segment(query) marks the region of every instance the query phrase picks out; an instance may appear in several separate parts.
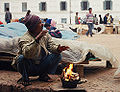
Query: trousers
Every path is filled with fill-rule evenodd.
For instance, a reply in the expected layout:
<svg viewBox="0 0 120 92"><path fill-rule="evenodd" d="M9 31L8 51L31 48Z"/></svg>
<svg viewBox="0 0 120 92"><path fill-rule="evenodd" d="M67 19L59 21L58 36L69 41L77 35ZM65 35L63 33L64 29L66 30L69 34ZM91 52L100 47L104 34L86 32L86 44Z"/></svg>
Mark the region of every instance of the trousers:
<svg viewBox="0 0 120 92"><path fill-rule="evenodd" d="M29 76L27 77L32 76L40 76L40 75L45 73L50 74L54 74L56 71L58 65L61 60L62 56L61 58L61 54L51 54L47 55L43 60L41 60L39 64L35 64L35 62L33 60L24 58L24 56L22 55L19 56L17 64L17 69L20 74L24 77L25 76Z"/></svg>

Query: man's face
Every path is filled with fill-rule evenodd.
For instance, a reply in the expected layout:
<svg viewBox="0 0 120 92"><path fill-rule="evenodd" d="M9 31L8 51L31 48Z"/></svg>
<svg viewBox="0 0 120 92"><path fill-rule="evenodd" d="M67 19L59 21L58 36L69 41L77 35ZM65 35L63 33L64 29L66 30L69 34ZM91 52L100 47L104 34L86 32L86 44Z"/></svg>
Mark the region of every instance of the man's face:
<svg viewBox="0 0 120 92"><path fill-rule="evenodd" d="M36 31L34 32L39 33L41 32L43 28L43 24L41 23L40 22L37 26Z"/></svg>

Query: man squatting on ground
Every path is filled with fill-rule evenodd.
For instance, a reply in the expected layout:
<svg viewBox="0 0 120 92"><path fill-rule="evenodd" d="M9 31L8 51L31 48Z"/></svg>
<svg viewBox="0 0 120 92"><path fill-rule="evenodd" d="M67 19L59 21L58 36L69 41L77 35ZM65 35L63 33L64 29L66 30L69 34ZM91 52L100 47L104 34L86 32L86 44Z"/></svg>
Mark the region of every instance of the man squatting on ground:
<svg viewBox="0 0 120 92"><path fill-rule="evenodd" d="M21 78L17 81L25 86L30 84L29 81L29 76L39 76L39 80L42 81L51 81L51 78L47 75L50 74L54 74L56 70L58 64L61 60L61 52L68 49L70 47L66 46L62 46L54 44L52 40L51 41L51 36L49 35L47 30L42 30L43 28L43 24L41 22L39 17L35 15L31 15L29 14L24 18L23 22L26 26L28 29L28 30L20 39L18 43L19 47L19 51L18 56L16 60L18 72L22 75L22 78Z"/></svg>

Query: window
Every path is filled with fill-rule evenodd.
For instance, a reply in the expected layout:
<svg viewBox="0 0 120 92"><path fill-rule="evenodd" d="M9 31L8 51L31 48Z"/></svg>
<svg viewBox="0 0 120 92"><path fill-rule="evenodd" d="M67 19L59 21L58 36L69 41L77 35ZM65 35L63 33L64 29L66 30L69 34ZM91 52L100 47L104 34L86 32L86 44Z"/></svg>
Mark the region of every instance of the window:
<svg viewBox="0 0 120 92"><path fill-rule="evenodd" d="M82 1L81 4L81 10L88 10L89 6L89 2L87 1Z"/></svg>
<svg viewBox="0 0 120 92"><path fill-rule="evenodd" d="M67 5L66 1L62 1L61 3L60 1L60 10L63 11L67 10Z"/></svg>
<svg viewBox="0 0 120 92"><path fill-rule="evenodd" d="M61 18L61 23L67 23L67 18Z"/></svg>
<svg viewBox="0 0 120 92"><path fill-rule="evenodd" d="M8 10L6 9L9 8L9 3L4 3L4 11Z"/></svg>
<svg viewBox="0 0 120 92"><path fill-rule="evenodd" d="M46 2L43 2L39 3L39 10L42 11L46 11Z"/></svg>
<svg viewBox="0 0 120 92"><path fill-rule="evenodd" d="M106 0L103 2L103 6L104 10L112 10L112 3L114 3L110 0Z"/></svg>
<svg viewBox="0 0 120 92"><path fill-rule="evenodd" d="M22 5L22 12L26 12L27 10L27 2L23 2Z"/></svg>

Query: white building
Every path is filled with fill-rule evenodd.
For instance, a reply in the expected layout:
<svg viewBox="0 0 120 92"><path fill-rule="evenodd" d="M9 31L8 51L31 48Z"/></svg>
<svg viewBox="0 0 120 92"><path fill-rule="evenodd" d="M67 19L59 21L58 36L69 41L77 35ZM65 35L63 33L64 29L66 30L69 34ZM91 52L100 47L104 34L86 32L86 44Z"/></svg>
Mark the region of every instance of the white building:
<svg viewBox="0 0 120 92"><path fill-rule="evenodd" d="M65 23L70 24L70 20L72 24L74 24L75 14L77 12L79 12L79 16L83 18L84 18L87 12L89 12L86 10L90 7L94 8L93 9L93 13L98 15L101 14L103 18L106 13L110 13L114 18L118 18L119 19L120 14L120 10L119 8L120 4L120 0L0 0L0 20L4 22L5 10L7 7L9 8L11 13L12 13L14 19L24 17L26 13L27 10L31 10L33 14L35 14L41 17L42 18L47 18L45 17L51 18L57 21L57 23Z"/></svg>

